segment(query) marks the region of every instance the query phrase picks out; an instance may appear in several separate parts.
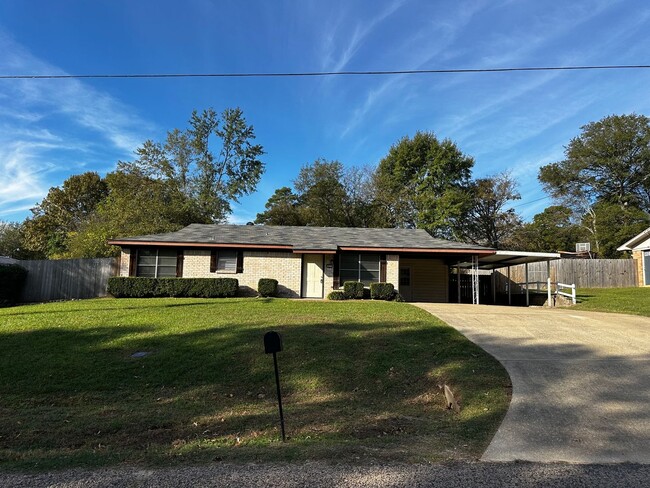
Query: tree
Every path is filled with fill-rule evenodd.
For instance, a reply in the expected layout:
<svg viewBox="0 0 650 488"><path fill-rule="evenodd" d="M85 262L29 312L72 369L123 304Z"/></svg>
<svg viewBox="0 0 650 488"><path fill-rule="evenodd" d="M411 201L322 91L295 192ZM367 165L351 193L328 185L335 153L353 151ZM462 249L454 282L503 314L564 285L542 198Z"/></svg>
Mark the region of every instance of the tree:
<svg viewBox="0 0 650 488"><path fill-rule="evenodd" d="M175 231L191 223L201 222L202 214L199 208L189 201L189 197L182 193L177 186L168 180L151 178L140 174L117 171L106 175L105 181L109 189L109 194L97 207L95 212L89 216L77 232L70 233L66 257L105 257L119 254L119 248L108 245L106 241L111 238L160 233Z"/></svg>
<svg viewBox="0 0 650 488"><path fill-rule="evenodd" d="M526 251L541 252L574 251L576 242L583 242L587 240L586 230L573 221L573 210L563 206L550 206L540 213L534 216L532 222L525 224L515 231L512 240L514 249Z"/></svg>
<svg viewBox="0 0 650 488"><path fill-rule="evenodd" d="M322 159L318 159L311 164L303 166L294 182L294 186L299 197L299 202L303 212L305 221L310 225L321 226L345 226L344 209L346 197L345 188L341 182L343 174L343 165L337 161L326 161Z"/></svg>
<svg viewBox="0 0 650 488"><path fill-rule="evenodd" d="M52 187L42 202L32 209L32 217L26 220L24 224L24 230L25 244L30 251L41 253L49 258L55 258L64 256L68 249L67 239L71 234L78 231L81 226L95 210L97 206L108 194L108 188L105 181L95 172L88 172L78 175L74 175L65 180L62 187Z"/></svg>
<svg viewBox="0 0 650 488"><path fill-rule="evenodd" d="M509 202L520 199L515 182L507 172L494 176L475 180L470 184L469 191L470 198L466 211L455 221L454 230L455 236L461 240L498 249L502 249L506 243L509 244L514 233L522 224L522 220L513 208L506 208Z"/></svg>
<svg viewBox="0 0 650 488"><path fill-rule="evenodd" d="M602 258L618 258L622 256L616 249L631 237L640 233L650 225L650 215L632 205L625 205L621 208L618 204L606 201L600 201L593 205L593 214L586 215L583 220L587 220L589 226L593 225L595 231L591 236L591 241L597 242L598 255Z"/></svg>
<svg viewBox="0 0 650 488"><path fill-rule="evenodd" d="M138 158L131 162L120 162L117 168L121 171L167 182L187 198L185 203L196 206L202 216L201 221L222 222L231 212L231 202L238 202L239 198L254 191L264 170L264 163L259 159L264 153L262 146L254 143L255 135L253 127L247 124L242 112L239 108L224 110L220 116L210 108L200 113L194 110L189 122L190 127L184 131L176 129L169 132L164 143L149 140L136 150Z"/></svg>
<svg viewBox="0 0 650 488"><path fill-rule="evenodd" d="M632 114L607 116L597 122L592 122L582 127L580 135L572 139L566 148L564 160L544 166L540 169L539 178L545 188L553 197L566 205L583 213L586 209L597 201L606 201L618 204L620 208L626 206L635 206L646 212L650 212L650 119L641 115Z"/></svg>
<svg viewBox="0 0 650 488"><path fill-rule="evenodd" d="M283 187L276 190L265 205L266 210L262 213L258 213L255 223L259 224L293 226L300 226L305 225L301 210L298 203L299 197L288 187Z"/></svg>
<svg viewBox="0 0 650 488"><path fill-rule="evenodd" d="M414 227L423 228L436 237L451 237L450 220L461 216L469 197L467 190L474 161L471 157L464 155L450 139L439 141L432 132L417 132L413 138L405 137L391 147L388 154L380 162L377 171L377 203L388 226L395 227Z"/></svg>
<svg viewBox="0 0 650 488"><path fill-rule="evenodd" d="M38 252L31 251L25 246L24 228L23 224L14 222L4 222L0 221L0 256L8 256L17 259L40 259L45 256Z"/></svg>

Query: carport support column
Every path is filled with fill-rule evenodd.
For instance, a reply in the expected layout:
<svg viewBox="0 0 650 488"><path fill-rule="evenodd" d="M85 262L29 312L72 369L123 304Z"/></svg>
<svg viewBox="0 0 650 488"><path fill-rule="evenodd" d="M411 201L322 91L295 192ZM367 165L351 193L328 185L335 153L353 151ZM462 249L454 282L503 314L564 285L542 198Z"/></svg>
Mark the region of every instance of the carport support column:
<svg viewBox="0 0 650 488"><path fill-rule="evenodd" d="M550 265L550 261L547 261L547 299L548 307L552 307L551 298L551 280Z"/></svg>
<svg viewBox="0 0 650 488"><path fill-rule="evenodd" d="M511 268L508 264L507 269L507 278L508 298L508 305L512 305L511 294Z"/></svg>
<svg viewBox="0 0 650 488"><path fill-rule="evenodd" d="M460 305L461 301L461 283L460 264L460 260L457 264L456 268L457 274L457 301Z"/></svg>
<svg viewBox="0 0 650 488"><path fill-rule="evenodd" d="M526 292L526 306L529 306L529 277L528 268L528 264L526 261L525 266L525 272Z"/></svg>

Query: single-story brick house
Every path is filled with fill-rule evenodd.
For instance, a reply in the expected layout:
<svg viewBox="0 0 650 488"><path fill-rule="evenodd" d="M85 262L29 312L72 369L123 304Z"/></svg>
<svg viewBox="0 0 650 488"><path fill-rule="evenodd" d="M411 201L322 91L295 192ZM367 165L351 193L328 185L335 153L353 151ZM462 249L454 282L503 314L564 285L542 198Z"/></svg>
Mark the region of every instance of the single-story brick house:
<svg viewBox="0 0 650 488"><path fill-rule="evenodd" d="M391 282L408 301L449 302L449 267L457 263L471 261L472 257L483 257L496 254L495 250L479 246L434 238L422 229L399 229L303 227L252 225L216 225L192 224L176 232L114 239L108 243L122 247L120 276L177 277L188 278L230 276L237 278L242 291L254 292L261 277L278 279L281 296L290 297L323 298L331 291L340 288L345 281L376 282Z"/></svg>
<svg viewBox="0 0 650 488"><path fill-rule="evenodd" d="M635 262L637 270L637 282L638 286L650 286L650 227L628 241L617 249L619 251L632 251L633 258Z"/></svg>

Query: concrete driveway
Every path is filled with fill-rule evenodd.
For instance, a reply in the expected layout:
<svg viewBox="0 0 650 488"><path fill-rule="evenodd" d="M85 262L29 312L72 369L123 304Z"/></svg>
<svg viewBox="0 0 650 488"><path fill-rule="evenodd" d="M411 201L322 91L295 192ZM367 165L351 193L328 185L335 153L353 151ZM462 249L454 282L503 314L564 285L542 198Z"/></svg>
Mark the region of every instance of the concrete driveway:
<svg viewBox="0 0 650 488"><path fill-rule="evenodd" d="M421 303L417 305L454 327L499 360L507 370L512 380L513 396L507 415L482 459L488 461L526 460L543 462L560 461L583 463L650 462L650 318L627 315L559 309L504 307L499 306Z"/></svg>

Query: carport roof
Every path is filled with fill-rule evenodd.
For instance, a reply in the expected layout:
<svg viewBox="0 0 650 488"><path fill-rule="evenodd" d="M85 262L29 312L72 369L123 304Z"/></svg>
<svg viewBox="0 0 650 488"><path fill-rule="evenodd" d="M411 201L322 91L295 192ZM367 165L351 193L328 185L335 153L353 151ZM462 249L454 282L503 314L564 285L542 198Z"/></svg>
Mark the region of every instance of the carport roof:
<svg viewBox="0 0 650 488"><path fill-rule="evenodd" d="M556 260L561 258L560 253L552 253L530 252L517 251L497 250L494 254L481 256L479 258L479 268L489 270L528 263L541 262ZM464 267L472 267L471 262L462 262L457 266Z"/></svg>

